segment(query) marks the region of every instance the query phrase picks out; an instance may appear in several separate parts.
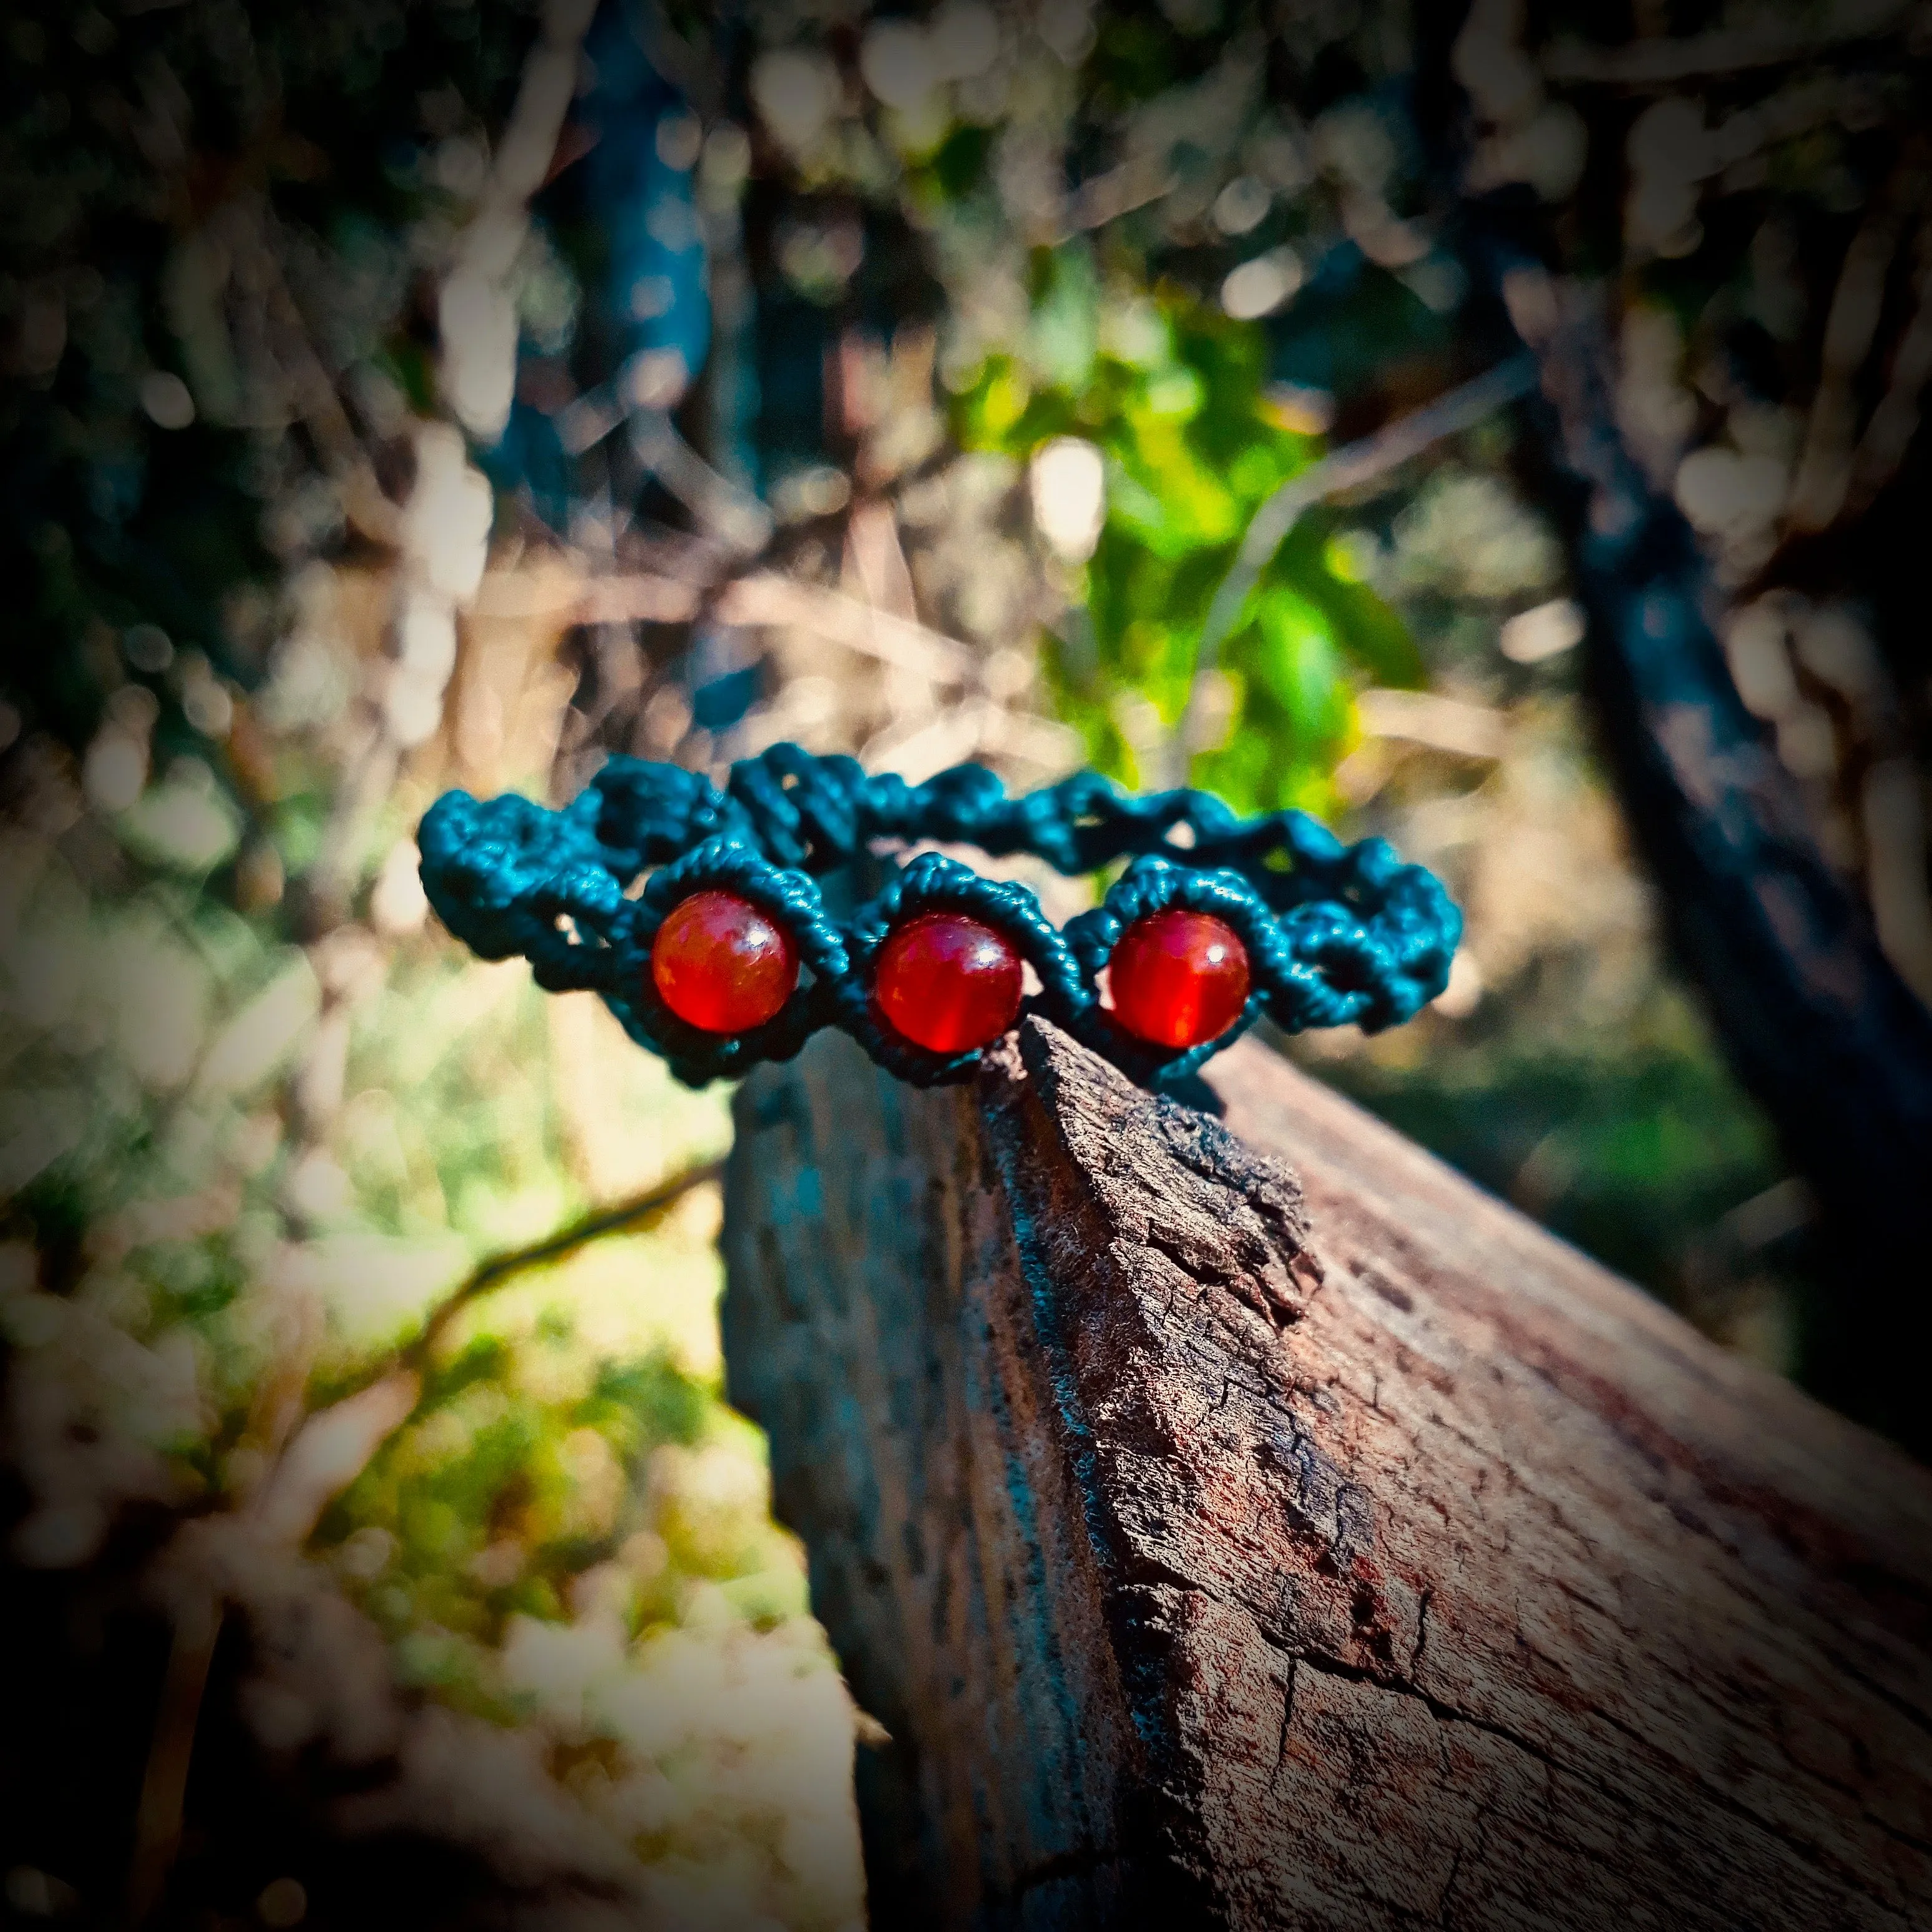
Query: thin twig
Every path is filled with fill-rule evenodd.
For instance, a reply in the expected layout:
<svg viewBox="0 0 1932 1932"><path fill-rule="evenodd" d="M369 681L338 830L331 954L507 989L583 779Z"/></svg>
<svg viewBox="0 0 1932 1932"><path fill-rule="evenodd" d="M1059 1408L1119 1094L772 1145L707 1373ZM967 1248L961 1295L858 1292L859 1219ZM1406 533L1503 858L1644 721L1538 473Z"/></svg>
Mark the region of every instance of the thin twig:
<svg viewBox="0 0 1932 1932"><path fill-rule="evenodd" d="M710 465L678 434L667 412L650 408L632 413L628 428L632 449L637 459L712 532L747 560L763 556L776 532L776 520L758 497L731 482Z"/></svg>
<svg viewBox="0 0 1932 1932"><path fill-rule="evenodd" d="M417 1337L402 1353L400 1360L406 1366L420 1367L456 1316L471 1302L519 1273L562 1259L592 1241L614 1232L651 1224L694 1189L722 1179L724 1163L720 1160L689 1168L637 1198L580 1218L534 1244L486 1258L433 1311Z"/></svg>
<svg viewBox="0 0 1932 1932"><path fill-rule="evenodd" d="M178 1850L182 1834L186 1786L201 1707L224 1609L213 1592L196 1592L176 1609L172 1639L136 1812L135 1846L129 1870L126 1904L128 1922L136 1929L146 1923L161 1900Z"/></svg>
<svg viewBox="0 0 1932 1932"><path fill-rule="evenodd" d="M594 0L550 0L543 9L538 37L526 56L515 99L496 142L490 172L472 218L458 240L452 279L468 273L494 280L507 274L529 230L528 202L544 181L569 109L578 70L580 46L595 10Z"/></svg>
<svg viewBox="0 0 1932 1932"><path fill-rule="evenodd" d="M1045 238L1050 245L1058 245L1077 234L1096 230L1166 196L1177 184L1177 178L1164 158L1144 158L1124 163L1083 183L1066 198L1058 223L1048 225Z"/></svg>
<svg viewBox="0 0 1932 1932"><path fill-rule="evenodd" d="M506 572L488 581L475 608L494 617L568 616L574 623L689 622L706 610L719 621L736 626L800 628L858 652L943 682L958 682L969 676L974 661L967 645L914 620L882 612L840 592L773 572L760 572L709 582L664 571L595 575L552 598L534 578L518 581Z"/></svg>
<svg viewBox="0 0 1932 1932"><path fill-rule="evenodd" d="M1442 440L1472 428L1536 386L1538 370L1534 357L1526 353L1511 358L1367 437L1334 452L1282 484L1256 511L1234 560L1213 599L1204 623L1186 707L1172 740L1171 783L1185 784L1208 680L1216 667L1221 648L1236 626L1262 573L1304 513L1322 501L1370 483Z"/></svg>
<svg viewBox="0 0 1932 1932"><path fill-rule="evenodd" d="M766 625L803 629L857 652L942 682L961 682L974 666L967 646L915 621L869 606L844 593L772 572L738 579L717 598L715 608L722 621L748 626Z"/></svg>
<svg viewBox="0 0 1932 1932"><path fill-rule="evenodd" d="M1426 692L1377 688L1363 692L1360 707L1362 728L1366 736L1400 740L1471 759L1492 762L1502 758L1508 739L1507 714L1494 709Z"/></svg>
<svg viewBox="0 0 1932 1932"><path fill-rule="evenodd" d="M1870 353L1882 310L1884 292L1904 230L1896 207L1884 206L1862 224L1847 247L1827 314L1821 351L1820 379L1808 422L1804 442L1791 484L1786 516L1788 528L1800 532L1820 530L1833 522L1842 506L1850 477L1856 424L1856 382Z"/></svg>
<svg viewBox="0 0 1932 1932"><path fill-rule="evenodd" d="M1908 23L1912 11L1903 0L1848 18L1841 26L1820 28L1774 22L1741 28L1719 29L1680 39L1640 39L1617 47L1603 47L1574 40L1559 40L1542 57L1544 72L1558 82L1594 84L1640 88L1672 86L1688 80L1802 62L1862 40L1889 39Z"/></svg>
<svg viewBox="0 0 1932 1932"><path fill-rule="evenodd" d="M1922 393L1932 374L1932 266L1928 266L1918 280L1915 314L1894 350L1890 378L1886 391L1869 421L1855 455L1847 506L1853 512L1863 511L1898 472L1919 424ZM1932 224L1921 231L1922 245L1932 239Z"/></svg>

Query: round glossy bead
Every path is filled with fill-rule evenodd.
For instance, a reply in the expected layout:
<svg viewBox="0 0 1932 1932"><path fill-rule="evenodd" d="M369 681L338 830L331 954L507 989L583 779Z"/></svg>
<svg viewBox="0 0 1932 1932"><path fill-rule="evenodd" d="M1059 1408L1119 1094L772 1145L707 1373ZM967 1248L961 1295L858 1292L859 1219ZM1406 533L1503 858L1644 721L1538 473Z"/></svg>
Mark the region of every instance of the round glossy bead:
<svg viewBox="0 0 1932 1932"><path fill-rule="evenodd" d="M797 984L798 964L795 947L784 929L750 902L731 892L707 889L680 901L664 920L653 940L650 959L651 978L666 1006L686 1022L707 1033L730 1035L758 1026L778 1014Z"/></svg>
<svg viewBox="0 0 1932 1932"><path fill-rule="evenodd" d="M964 915L932 911L910 919L890 932L879 953L874 988L878 1006L887 1022L903 1037L936 1052L950 1054L978 1049L1010 1030L1017 1016L1024 986L1022 961L1012 945L994 928Z"/></svg>
<svg viewBox="0 0 1932 1932"><path fill-rule="evenodd" d="M1146 915L1130 926L1117 944L1109 960L1108 986L1115 1017L1130 1034L1156 1046L1184 1049L1219 1036L1238 1018L1250 994L1250 975L1247 951L1234 930L1217 917L1178 908Z"/></svg>

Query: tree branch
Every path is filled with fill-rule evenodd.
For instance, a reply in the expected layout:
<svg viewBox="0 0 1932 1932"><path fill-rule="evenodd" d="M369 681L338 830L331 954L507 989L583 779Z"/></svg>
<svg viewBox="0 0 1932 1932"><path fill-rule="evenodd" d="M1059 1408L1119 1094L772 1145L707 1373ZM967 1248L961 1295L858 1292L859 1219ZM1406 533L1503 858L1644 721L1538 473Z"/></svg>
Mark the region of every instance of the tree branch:
<svg viewBox="0 0 1932 1932"><path fill-rule="evenodd" d="M1712 628L1711 568L1675 502L1653 490L1616 431L1610 389L1613 356L1600 304L1576 300L1540 349L1547 403L1535 406L1525 454L1566 529L1578 595L1588 614L1586 680L1600 730L1638 845L1657 881L1673 948L1703 988L1712 1022L1743 1082L1762 1106L1822 1203L1830 1296L1814 1313L1805 1342L1810 1385L1923 1450L1929 1436L1918 1366L1932 1340L1932 1311L1914 1288L1932 1232L1932 1020L1880 950L1870 915L1819 851L1801 791L1738 698Z"/></svg>
<svg viewBox="0 0 1932 1932"><path fill-rule="evenodd" d="M203 1696L224 1616L224 1604L212 1591L196 1591L176 1608L171 1645L136 1810L135 1839L126 1892L127 1922L136 1929L146 1923L161 1900L180 1845L187 1783Z"/></svg>
<svg viewBox="0 0 1932 1932"><path fill-rule="evenodd" d="M1840 26L1822 28L1775 21L1737 28L1721 28L1679 39L1645 38L1617 47L1595 46L1574 39L1560 41L1544 56L1544 73L1556 82L1643 89L1670 86L1682 82L1803 62L1852 44L1892 38L1908 22L1912 11L1903 0L1896 0Z"/></svg>
<svg viewBox="0 0 1932 1932"><path fill-rule="evenodd" d="M430 1314L418 1336L399 1354L402 1365L419 1370L457 1315L470 1303L518 1274L562 1259L591 1242L610 1234L647 1228L694 1188L722 1180L724 1166L722 1159L692 1167L632 1199L586 1216L532 1244L485 1258Z"/></svg>

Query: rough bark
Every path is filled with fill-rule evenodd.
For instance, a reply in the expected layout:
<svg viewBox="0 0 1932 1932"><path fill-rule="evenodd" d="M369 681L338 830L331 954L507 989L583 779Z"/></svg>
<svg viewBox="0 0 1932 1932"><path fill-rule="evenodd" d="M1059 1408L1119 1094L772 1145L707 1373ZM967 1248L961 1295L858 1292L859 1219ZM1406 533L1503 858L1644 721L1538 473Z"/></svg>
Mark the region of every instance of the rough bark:
<svg viewBox="0 0 1932 1932"><path fill-rule="evenodd" d="M890 1080L834 1036L746 1083L728 1186L726 1337L731 1395L770 1430L778 1508L806 1540L815 1599L860 1701L891 1736L861 1756L860 1789L874 1924L970 1926L1906 1928L1932 1918L1932 1480L1896 1451L1709 1345L1672 1316L1256 1045L1216 1063L1228 1124L1142 1093L1051 1028L1029 1022L1016 1053L970 1088L922 1094Z"/></svg>

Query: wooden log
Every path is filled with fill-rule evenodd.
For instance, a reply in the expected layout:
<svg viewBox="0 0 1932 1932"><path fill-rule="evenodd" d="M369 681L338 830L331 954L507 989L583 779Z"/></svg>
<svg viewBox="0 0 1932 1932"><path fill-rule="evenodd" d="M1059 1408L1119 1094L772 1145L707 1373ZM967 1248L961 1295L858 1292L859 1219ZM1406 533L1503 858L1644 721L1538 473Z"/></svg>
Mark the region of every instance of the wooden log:
<svg viewBox="0 0 1932 1932"><path fill-rule="evenodd" d="M1227 1122L1146 1095L1051 1028L1029 1021L1013 1051L970 1088L916 1092L830 1036L744 1084L727 1186L725 1330L730 1396L770 1430L777 1508L806 1541L814 1599L859 1701L890 1736L860 1755L860 1795L875 1926L1106 1926L1893 1928L1932 1924L1932 1478L1900 1454L1741 1360L1256 1044L1216 1063Z"/></svg>

